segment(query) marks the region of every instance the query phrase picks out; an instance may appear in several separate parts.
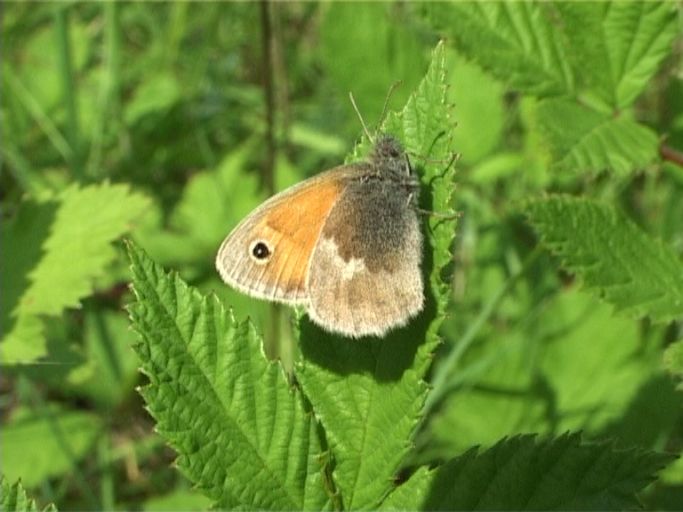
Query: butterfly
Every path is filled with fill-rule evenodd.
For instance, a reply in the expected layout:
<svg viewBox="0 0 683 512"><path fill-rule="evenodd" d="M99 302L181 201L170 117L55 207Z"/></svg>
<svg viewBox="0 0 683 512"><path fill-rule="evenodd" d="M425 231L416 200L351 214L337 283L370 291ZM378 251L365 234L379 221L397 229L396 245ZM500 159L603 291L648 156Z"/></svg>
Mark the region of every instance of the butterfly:
<svg viewBox="0 0 683 512"><path fill-rule="evenodd" d="M397 138L383 133L376 138L371 153L366 160L336 167L291 187L265 201L236 226L221 244L216 260L217 270L227 284L253 297L305 308L311 320L325 329L348 337L383 336L390 330L406 324L424 308L424 289L421 269L423 242L417 211L419 184L404 148Z"/></svg>

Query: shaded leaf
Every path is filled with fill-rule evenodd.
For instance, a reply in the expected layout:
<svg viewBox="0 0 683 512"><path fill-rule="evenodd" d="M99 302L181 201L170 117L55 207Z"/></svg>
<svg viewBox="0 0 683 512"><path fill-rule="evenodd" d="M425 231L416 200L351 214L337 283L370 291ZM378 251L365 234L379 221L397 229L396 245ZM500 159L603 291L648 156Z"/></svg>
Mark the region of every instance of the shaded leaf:
<svg viewBox="0 0 683 512"><path fill-rule="evenodd" d="M530 435L504 439L483 453L474 448L437 469L427 499L421 508L427 510L621 510L640 506L635 495L654 479L655 473L674 458L670 455L637 449L618 450L610 443L582 443L578 434L566 434L554 439L536 440Z"/></svg>
<svg viewBox="0 0 683 512"><path fill-rule="evenodd" d="M567 268L582 277L585 287L610 303L619 311L635 316L648 316L657 321L665 322L683 315L683 265L671 249L659 241L652 238L633 223L611 208L590 200L558 196L529 203L526 210L532 225L536 228L545 244L561 258Z"/></svg>
<svg viewBox="0 0 683 512"><path fill-rule="evenodd" d="M553 162L553 167L556 171L595 172L610 170L620 174L626 174L642 168L658 159L658 137L652 130L631 120L602 113L589 109L569 100L544 100L538 104L536 112L538 128L549 147Z"/></svg>
<svg viewBox="0 0 683 512"><path fill-rule="evenodd" d="M301 323L300 344L304 357L297 366L296 374L324 427L336 462L334 477L345 508L352 509L377 506L380 500L392 486L392 479L410 448L410 441L419 420L427 390L423 377L431 361L431 353L439 342L438 334L450 293L448 284L444 281L443 272L450 262L455 221L432 217L425 228L428 245L425 255L426 306L424 311L405 328L394 331L381 340L371 339L355 342L326 333L306 320ZM434 52L431 66L420 86L399 115L389 117L383 130L398 137L416 158L423 189L421 205L427 209L448 213L453 189L453 169L446 166L452 151L449 136L451 123L446 103L444 48L440 44ZM421 156L442 163L420 164Z"/></svg>

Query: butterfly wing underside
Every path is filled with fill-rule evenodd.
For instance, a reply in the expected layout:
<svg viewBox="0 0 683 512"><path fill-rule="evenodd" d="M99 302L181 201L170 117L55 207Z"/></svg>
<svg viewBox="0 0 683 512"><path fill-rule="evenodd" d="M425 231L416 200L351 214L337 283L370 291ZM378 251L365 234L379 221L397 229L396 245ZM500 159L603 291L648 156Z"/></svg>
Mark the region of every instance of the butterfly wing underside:
<svg viewBox="0 0 683 512"><path fill-rule="evenodd" d="M353 169L348 166L331 170L309 179L272 197L246 217L225 239L218 252L216 266L222 278L226 283L243 292L258 298L290 304L308 304L308 295L306 284L306 276L310 258L327 216L343 191ZM267 261L259 261L250 253L258 240L266 243L271 255Z"/></svg>
<svg viewBox="0 0 683 512"><path fill-rule="evenodd" d="M329 215L313 253L308 274L308 287L311 291L308 312L314 321L329 330L353 337L382 336L393 328L404 325L423 309L424 295L421 269L422 253L422 237L416 211L406 207L407 196L399 190L389 194L384 191L371 191L371 185L362 185L363 189L354 194L355 185L350 185L344 192Z"/></svg>

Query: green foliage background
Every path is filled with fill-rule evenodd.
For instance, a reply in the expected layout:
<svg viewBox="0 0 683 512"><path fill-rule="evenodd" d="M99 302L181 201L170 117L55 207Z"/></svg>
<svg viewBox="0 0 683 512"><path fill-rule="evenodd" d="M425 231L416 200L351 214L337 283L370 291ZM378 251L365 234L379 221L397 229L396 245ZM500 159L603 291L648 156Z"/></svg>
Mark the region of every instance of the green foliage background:
<svg viewBox="0 0 683 512"><path fill-rule="evenodd" d="M0 462L2 510L77 509L191 510L211 506L280 509L362 508L679 509L683 499L683 463L670 457L683 449L683 412L680 387L683 370L683 25L679 5L663 2L529 3L273 3L268 30L259 3L8 3L2 17L0 312L1 399ZM212 267L217 247L232 226L271 193L345 160L361 159L369 147L346 95L352 90L367 124L377 125L389 86L399 79L383 128L402 138L422 179L424 207L463 213L458 222L425 219L428 309L414 323L382 340L352 342L327 335L306 321L227 289ZM271 60L264 58L264 32L271 48ZM271 79L274 108L264 99ZM452 151L460 154L454 168L446 166ZM136 298L129 290L131 260ZM130 302L134 331L123 307Z"/></svg>

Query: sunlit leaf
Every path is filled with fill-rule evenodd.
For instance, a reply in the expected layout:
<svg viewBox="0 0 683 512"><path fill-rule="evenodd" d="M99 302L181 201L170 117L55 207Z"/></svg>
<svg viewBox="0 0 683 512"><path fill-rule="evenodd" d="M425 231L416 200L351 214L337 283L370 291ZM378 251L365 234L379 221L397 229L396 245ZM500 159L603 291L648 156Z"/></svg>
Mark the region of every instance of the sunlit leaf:
<svg viewBox="0 0 683 512"><path fill-rule="evenodd" d="M141 390L150 412L156 418L158 431L178 453L178 467L221 508L244 508L294 510L325 508L328 501L322 482L321 446L315 420L306 408L300 393L290 387L279 364L266 361L261 349L262 341L248 322L238 323L215 297L203 297L176 276L166 274L138 248L130 245L129 252L132 263L134 289L137 300L131 307L131 319L142 340L137 350L150 383Z"/></svg>
<svg viewBox="0 0 683 512"><path fill-rule="evenodd" d="M63 409L50 406L31 411L21 408L14 411L12 417L0 430L0 446L2 446L2 472L11 480L21 479L24 484L30 487L36 486L49 477L62 476L73 468L87 453L99 434L102 423L98 417L90 413Z"/></svg>
<svg viewBox="0 0 683 512"><path fill-rule="evenodd" d="M65 309L79 307L81 299L92 293L95 279L101 277L116 255L111 243L131 228L132 222L142 214L147 203L142 195L130 192L128 186L104 184L81 187L76 185L69 187L56 199L42 203L28 201L24 203L16 217L1 229L5 250L2 272L9 283L8 296L3 298L3 314L7 326L1 348L3 352L3 363L24 362L45 354L41 315L57 316Z"/></svg>
<svg viewBox="0 0 683 512"><path fill-rule="evenodd" d="M389 333L384 339L355 342L325 333L306 321L302 324L300 340L303 357L297 369L297 377L310 400L325 429L336 464L334 475L344 506L351 509L377 506L381 498L392 486L392 479L410 448L410 439L417 425L427 391L423 378L431 360L431 353L439 342L437 331L441 324L450 293L442 273L451 261L451 245L454 234L454 221L441 218L430 218L425 232L429 233L426 264L427 304L425 311L405 328ZM415 160L424 187L422 200L427 208L448 213L453 186L453 168L447 168L452 149L449 133L451 121L446 100L444 50L441 44L434 52L431 66L422 83L399 115L389 117L383 129L399 137L411 153L418 155ZM438 163L422 164L420 155Z"/></svg>

